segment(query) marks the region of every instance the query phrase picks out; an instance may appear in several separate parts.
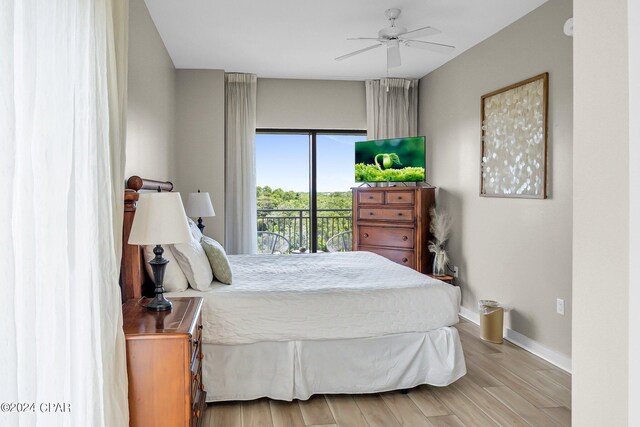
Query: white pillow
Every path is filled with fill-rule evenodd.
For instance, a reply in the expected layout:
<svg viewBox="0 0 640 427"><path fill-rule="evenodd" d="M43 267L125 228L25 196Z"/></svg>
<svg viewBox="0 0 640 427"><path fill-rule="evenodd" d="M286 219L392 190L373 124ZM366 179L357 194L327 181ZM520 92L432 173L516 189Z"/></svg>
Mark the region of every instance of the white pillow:
<svg viewBox="0 0 640 427"><path fill-rule="evenodd" d="M182 292L188 288L188 284L187 279L181 268L173 255L170 245L164 245L163 257L169 261L165 268L163 286L166 292ZM148 262L156 256L153 252L155 245L147 245L143 247L145 263L145 267L147 272L154 284L155 284L155 280L151 266Z"/></svg>
<svg viewBox="0 0 640 427"><path fill-rule="evenodd" d="M203 236L202 232L200 230L195 222L191 218L187 218L189 227L192 237L199 241Z"/></svg>
<svg viewBox="0 0 640 427"><path fill-rule="evenodd" d="M193 238L187 243L176 244L172 246L173 253L179 265L192 288L202 291L208 290L213 280L213 275L212 270L205 252L198 239Z"/></svg>

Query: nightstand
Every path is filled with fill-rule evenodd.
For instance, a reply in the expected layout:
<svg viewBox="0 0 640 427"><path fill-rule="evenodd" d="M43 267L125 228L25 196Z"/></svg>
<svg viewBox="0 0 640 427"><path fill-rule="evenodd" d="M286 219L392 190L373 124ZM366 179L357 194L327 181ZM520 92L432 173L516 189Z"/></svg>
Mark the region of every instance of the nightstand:
<svg viewBox="0 0 640 427"><path fill-rule="evenodd" d="M135 300L130 300L123 305L123 328L125 333L129 395L130 427L152 426L156 427L201 426L206 407L202 376L202 327L201 310L203 298L184 298L170 298L173 305L172 311L158 312L149 311Z"/></svg>
<svg viewBox="0 0 640 427"><path fill-rule="evenodd" d="M454 277L454 276L447 275L445 276L436 276L432 274L428 274L429 277L442 281L449 284L454 285L455 278Z"/></svg>

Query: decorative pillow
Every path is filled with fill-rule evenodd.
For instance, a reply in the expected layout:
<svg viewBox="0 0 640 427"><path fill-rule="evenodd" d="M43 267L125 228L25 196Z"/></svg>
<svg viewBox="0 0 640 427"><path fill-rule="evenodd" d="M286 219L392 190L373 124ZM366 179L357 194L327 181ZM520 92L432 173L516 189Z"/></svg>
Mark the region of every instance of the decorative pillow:
<svg viewBox="0 0 640 427"><path fill-rule="evenodd" d="M164 245L163 257L169 261L165 268L165 272L164 276L163 285L166 292L181 292L187 289L188 285L187 279L175 258L170 247L172 245ZM155 284L155 280L151 266L148 262L156 256L153 252L155 245L147 245L143 247L144 252L145 266L147 273Z"/></svg>
<svg viewBox="0 0 640 427"><path fill-rule="evenodd" d="M186 243L174 244L172 248L176 259L192 288L202 291L208 290L213 280L213 273L206 254L200 243L200 239L194 238L192 235L192 239Z"/></svg>
<svg viewBox="0 0 640 427"><path fill-rule="evenodd" d="M223 247L218 241L204 235L201 240L201 244L204 249L214 275L219 282L230 285L232 282L232 270L226 253Z"/></svg>

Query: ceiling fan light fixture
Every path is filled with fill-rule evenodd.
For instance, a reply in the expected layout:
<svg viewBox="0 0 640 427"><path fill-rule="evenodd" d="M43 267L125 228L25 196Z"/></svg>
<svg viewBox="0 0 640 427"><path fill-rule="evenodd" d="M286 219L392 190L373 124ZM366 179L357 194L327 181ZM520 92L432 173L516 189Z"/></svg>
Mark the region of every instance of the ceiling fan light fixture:
<svg viewBox="0 0 640 427"><path fill-rule="evenodd" d="M379 31L377 38L366 37L348 38L348 40L374 40L379 43L369 47L354 51L336 58L338 61L346 59L383 45L387 47L387 69L401 66L400 45L411 48L417 48L445 53L454 48L454 46L414 39L435 35L441 33L438 29L428 26L415 29L409 31L405 28L400 26L396 26L396 20L400 15L400 9L393 8L385 10L385 15L389 21L389 25Z"/></svg>
<svg viewBox="0 0 640 427"><path fill-rule="evenodd" d="M403 27L392 26L381 29L378 33L379 38L390 39L396 39L408 31Z"/></svg>

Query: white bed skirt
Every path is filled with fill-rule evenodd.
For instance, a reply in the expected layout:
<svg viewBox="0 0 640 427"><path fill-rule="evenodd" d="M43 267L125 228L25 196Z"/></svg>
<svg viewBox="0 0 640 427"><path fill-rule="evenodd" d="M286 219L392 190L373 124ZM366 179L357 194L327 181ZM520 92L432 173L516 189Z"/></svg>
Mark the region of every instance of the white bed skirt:
<svg viewBox="0 0 640 427"><path fill-rule="evenodd" d="M236 345L204 344L203 380L208 402L235 400L251 400L264 397L280 400L307 399L314 394L354 394L371 393L410 388L423 384L446 386L466 374L463 352L457 330L452 327L444 327L439 329L423 333L407 333L368 338L332 340L309 340L281 342L264 342Z"/></svg>

